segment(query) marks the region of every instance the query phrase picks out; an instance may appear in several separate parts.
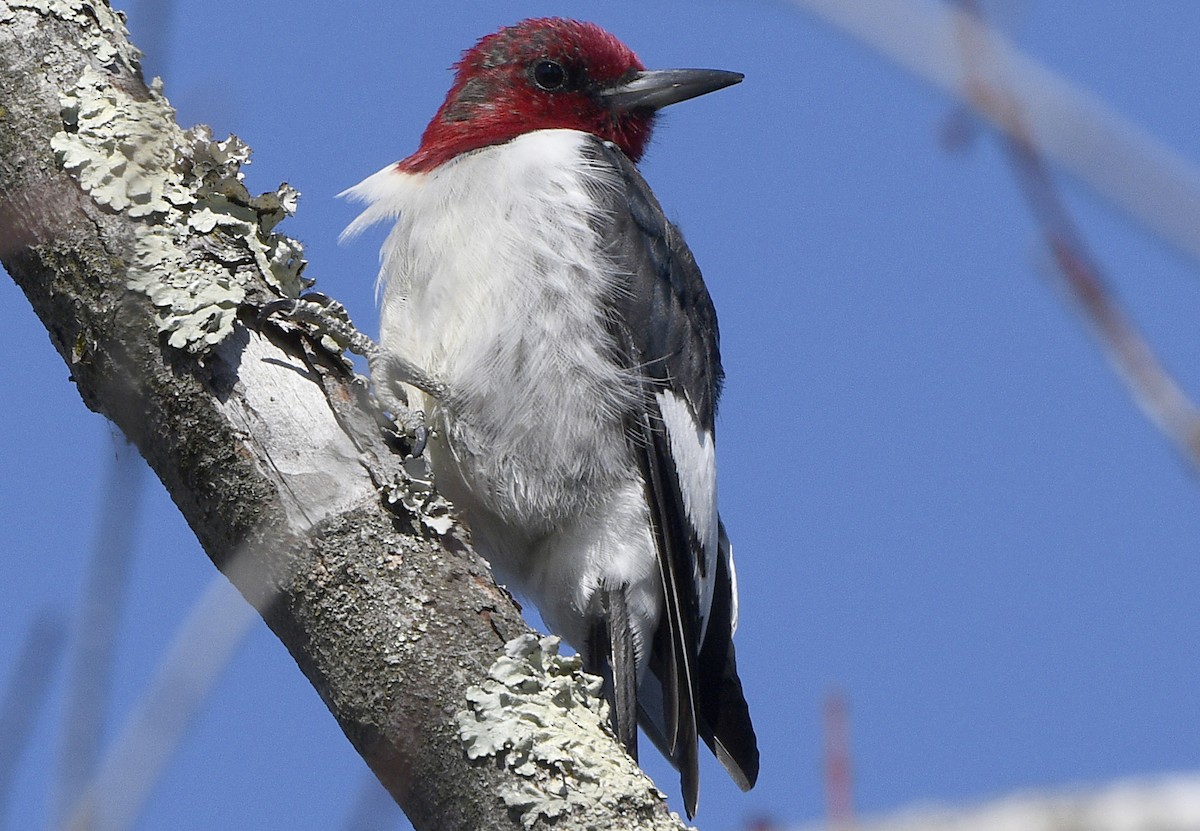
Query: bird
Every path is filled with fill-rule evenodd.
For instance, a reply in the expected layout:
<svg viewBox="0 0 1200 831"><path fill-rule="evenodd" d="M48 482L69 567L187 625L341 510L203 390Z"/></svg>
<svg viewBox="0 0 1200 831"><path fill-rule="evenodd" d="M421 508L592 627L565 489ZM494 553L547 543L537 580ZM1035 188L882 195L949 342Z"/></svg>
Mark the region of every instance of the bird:
<svg viewBox="0 0 1200 831"><path fill-rule="evenodd" d="M742 74L718 70L647 70L631 48L596 24L561 18L533 18L484 36L455 63L453 84L413 152L341 194L366 206L343 234L349 238L377 222L394 223L379 254L380 350L375 386L401 389L428 429L427 453L438 490L456 506L476 547L500 576L537 607L545 624L579 651L586 670L602 677L615 735L637 759L637 725L679 771L685 811L694 817L699 795L698 742L707 744L738 786L749 791L759 774L758 745L736 665L733 637L739 614L733 552L717 509L715 419L723 379L716 312L694 257L636 167L645 152L660 108L741 82Z"/></svg>

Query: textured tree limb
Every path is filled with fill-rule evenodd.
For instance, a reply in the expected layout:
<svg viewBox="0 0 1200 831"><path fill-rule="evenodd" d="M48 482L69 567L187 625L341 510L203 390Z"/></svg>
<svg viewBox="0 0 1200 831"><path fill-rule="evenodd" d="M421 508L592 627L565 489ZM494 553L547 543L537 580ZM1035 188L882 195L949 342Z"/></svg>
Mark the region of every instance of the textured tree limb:
<svg viewBox="0 0 1200 831"><path fill-rule="evenodd" d="M286 327L261 334L246 306L298 290L298 248L270 231L287 210L287 190L250 200L236 172L239 143L212 143L203 132L182 132L158 92L145 86L119 17L97 0L0 0L0 259L42 320L88 407L114 420L150 463L210 556L285 644L366 762L419 829L525 828L557 815L557 827L669 828L677 824L647 780L614 777L607 766L632 766L587 701L549 724L536 741L553 743L564 760L548 767L536 751L523 754L509 724L465 734L496 705L527 690L587 686L577 669L532 637L514 605L454 526L426 522L414 497L409 511L388 511L378 493L384 485L409 498L398 457L383 440L363 388L343 364ZM581 785L601 775L603 798Z"/></svg>

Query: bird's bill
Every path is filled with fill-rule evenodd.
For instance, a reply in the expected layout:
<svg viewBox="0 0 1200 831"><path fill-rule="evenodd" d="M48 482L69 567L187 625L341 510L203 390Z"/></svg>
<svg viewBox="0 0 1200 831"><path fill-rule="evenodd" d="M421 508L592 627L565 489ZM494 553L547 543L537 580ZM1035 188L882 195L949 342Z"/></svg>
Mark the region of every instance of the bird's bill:
<svg viewBox="0 0 1200 831"><path fill-rule="evenodd" d="M618 110L649 109L654 110L718 90L741 82L745 76L741 73L720 70L700 69L676 69L672 70L640 71L628 81L601 91L600 96L611 107Z"/></svg>

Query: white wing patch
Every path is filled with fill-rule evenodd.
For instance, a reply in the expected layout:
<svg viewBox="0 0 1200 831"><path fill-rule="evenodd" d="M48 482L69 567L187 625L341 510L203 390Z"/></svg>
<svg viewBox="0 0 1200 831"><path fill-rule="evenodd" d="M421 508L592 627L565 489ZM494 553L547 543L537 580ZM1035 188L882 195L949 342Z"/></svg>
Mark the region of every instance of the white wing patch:
<svg viewBox="0 0 1200 831"><path fill-rule="evenodd" d="M693 575L696 586L701 622L700 643L704 638L714 591L716 559L718 551L718 521L715 452L713 434L699 426L690 406L682 397L669 390L656 393L656 398L662 417L687 516L696 537L700 542L702 562L693 563Z"/></svg>
<svg viewBox="0 0 1200 831"><path fill-rule="evenodd" d="M735 634L738 627L738 585L733 553L732 544L721 527L719 544L721 549L720 554L725 560L729 576L731 593L730 602L731 609L730 618L730 637Z"/></svg>

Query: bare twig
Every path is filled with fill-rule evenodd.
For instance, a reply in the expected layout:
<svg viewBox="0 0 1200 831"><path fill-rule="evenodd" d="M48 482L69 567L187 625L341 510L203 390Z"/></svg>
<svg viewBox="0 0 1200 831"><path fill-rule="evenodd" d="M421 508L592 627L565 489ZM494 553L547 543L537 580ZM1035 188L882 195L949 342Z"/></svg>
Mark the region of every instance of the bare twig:
<svg viewBox="0 0 1200 831"><path fill-rule="evenodd" d="M3 822L9 796L19 761L31 735L38 715L48 698L47 692L64 646L64 628L59 617L45 611L36 616L26 637L20 656L12 669L8 684L0 703L0 826Z"/></svg>
<svg viewBox="0 0 1200 831"><path fill-rule="evenodd" d="M857 38L915 74L976 109L998 129L1011 133L1015 129L1035 139L1039 154L1063 166L1096 192L1195 260L1200 258L1200 168L1112 110L1104 102L1033 60L1001 34L979 22L967 12L937 0L789 0ZM987 65L966 66L962 60L962 31L969 31L974 43L988 50ZM982 69L1002 77L1008 94L997 99L979 95ZM1020 124L1010 121L1005 98L1022 102Z"/></svg>
<svg viewBox="0 0 1200 831"><path fill-rule="evenodd" d="M967 73L967 88L976 107L1002 118L1006 126L1001 140L1066 290L1100 339L1112 365L1143 412L1175 444L1192 465L1200 469L1200 410L1193 404L1157 358L1148 343L1119 306L1055 186L1026 115L1025 103L1008 84L1001 67L993 59L992 42L982 37L983 27L967 22L981 11L976 0L959 0L970 15L958 18L962 61Z"/></svg>
<svg viewBox="0 0 1200 831"><path fill-rule="evenodd" d="M852 831L855 827L853 799L853 776L848 725L848 712L845 694L839 690L834 690L827 695L824 708L826 813L829 826L837 831Z"/></svg>
<svg viewBox="0 0 1200 831"><path fill-rule="evenodd" d="M252 545L244 545L232 554L223 575L217 574L194 604L159 663L142 699L138 702L100 765L78 796L61 827L73 831L120 831L134 826L145 803L183 741L187 729L239 647L259 619L279 598L279 581L262 571L262 552ZM376 781L376 790L387 795Z"/></svg>
<svg viewBox="0 0 1200 831"><path fill-rule="evenodd" d="M56 816L61 818L78 797L91 775L100 751L103 719L108 707L108 696L118 628L124 604L133 551L133 533L140 508L145 464L125 439L113 433L112 457L104 489L96 541L74 635L65 711L63 718Z"/></svg>

